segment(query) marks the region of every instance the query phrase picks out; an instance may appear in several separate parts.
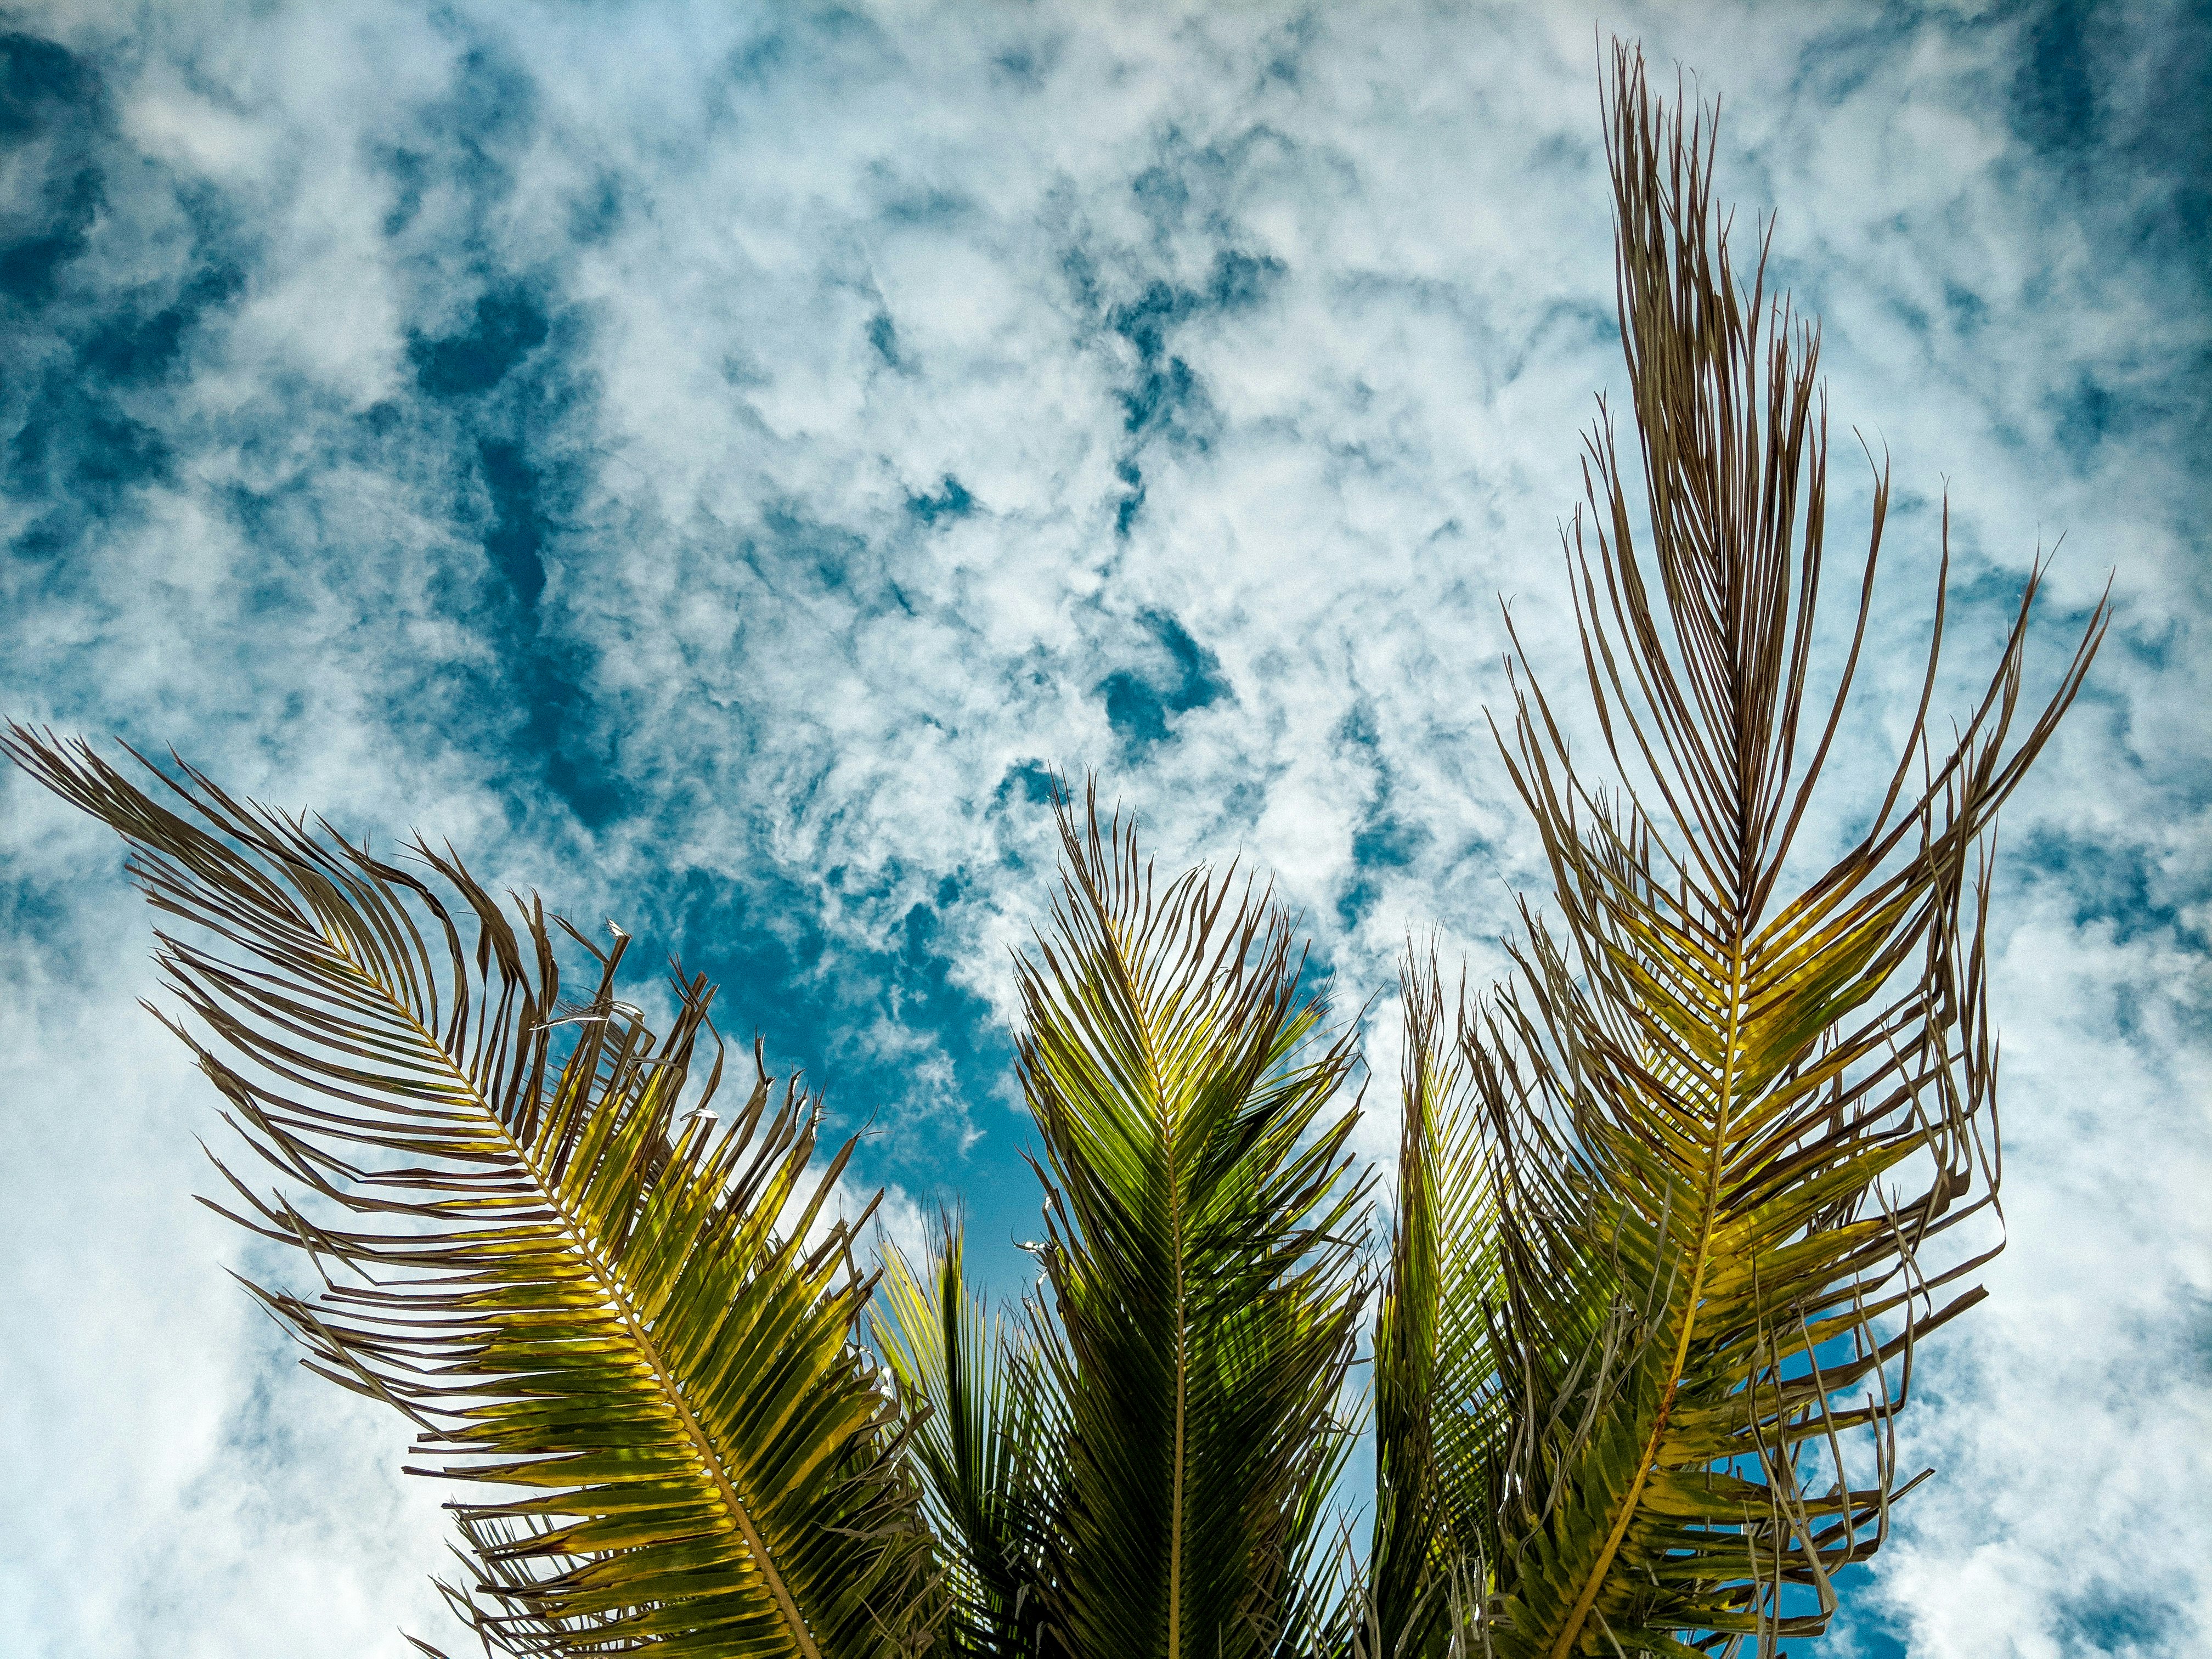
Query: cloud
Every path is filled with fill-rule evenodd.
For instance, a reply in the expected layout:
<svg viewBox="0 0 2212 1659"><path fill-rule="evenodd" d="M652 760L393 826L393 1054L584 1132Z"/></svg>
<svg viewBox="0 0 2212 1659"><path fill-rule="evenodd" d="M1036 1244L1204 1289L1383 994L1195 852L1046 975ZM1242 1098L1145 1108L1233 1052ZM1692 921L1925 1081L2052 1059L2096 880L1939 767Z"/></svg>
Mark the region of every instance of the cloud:
<svg viewBox="0 0 2212 1659"><path fill-rule="evenodd" d="M1409 927L1492 973L1512 889L1542 878L1480 712L1502 700L1500 593L1550 684L1576 672L1555 549L1594 391L1619 388L1589 16L1561 8L690 9L684 7L40 12L0 53L0 404L6 708L185 753L235 787L374 833L450 836L486 878L626 925L722 981L726 1026L805 1071L913 1214L966 1193L975 1258L1011 1290L1034 1206L1010 1073L1008 958L1042 908L1052 855L1042 781L1096 766L1169 861L1245 856L1304 914L1346 1013L1382 987ZM2203 975L2208 883L2203 418L2203 26L2178 7L1697 7L1607 17L1727 99L1721 179L1742 216L1779 208L1771 273L1822 316L1837 441L1832 538L1844 557L1869 495L1854 428L1896 467L1884 608L1841 775L1870 775L1917 692L1943 489L1952 501L1955 708L1989 657L2037 546L2057 543L2039 672L2113 571L2119 621L2089 693L2009 818L1999 907L2010 1237L1990 1304L1926 1356L1913 1443L1945 1474L1908 1506L1856 1627L1865 1651L2191 1650L2204 1553L2173 1494L2203 1474ZM294 1651L287 1585L316 1583L318 1647L399 1653L394 1623L434 1630L434 1497L396 1481L392 1429L306 1387L207 1265L239 1249L185 1203L204 1103L141 1016L144 931L102 842L9 778L3 789L8 1049L39 1091L0 1176L24 1200L8 1273L36 1333L0 1358L36 1435L7 1451L56 1507L0 1525L40 1651ZM80 1595L64 1563L123 1560L128 1590ZM2154 1534L2165 1599L2133 1597ZM1378 1157L1395 1147L1387 1106L1362 1131ZM1391 1077L1387 1000L1372 1058Z"/></svg>

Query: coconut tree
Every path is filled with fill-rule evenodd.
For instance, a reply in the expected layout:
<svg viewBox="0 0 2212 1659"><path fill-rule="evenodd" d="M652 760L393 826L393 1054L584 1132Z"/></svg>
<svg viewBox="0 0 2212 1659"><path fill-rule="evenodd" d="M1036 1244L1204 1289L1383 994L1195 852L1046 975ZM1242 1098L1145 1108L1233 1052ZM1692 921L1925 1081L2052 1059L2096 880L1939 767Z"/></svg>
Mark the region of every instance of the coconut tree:
<svg viewBox="0 0 2212 1659"><path fill-rule="evenodd" d="M313 1289L248 1286L300 1340L307 1367L406 1416L422 1471L456 1482L462 1574L446 1594L488 1650L516 1654L1226 1656L1692 1654L1817 1632L1835 1607L1837 1572L1878 1548L1902 1492L1893 1431L1918 1340L1975 1301L1982 1249L1930 1246L1995 1202L1994 1077L1984 942L1993 823L2076 691L2104 625L2101 610L2047 702L2021 714L2030 584L1986 692L1939 744L1929 724L1944 626L1940 577L1923 693L1886 787L1825 866L1802 845L1866 639L1888 490L1881 467L1841 666L1815 688L1828 447L1814 329L1735 274L1711 195L1712 128L1650 98L1640 57L1616 48L1606 121L1639 491L1601 410L1566 548L1595 737L1580 755L1522 653L1500 750L1550 863L1549 903L1526 901L1511 979L1477 1000L1448 996L1433 959L1407 962L1401 1138L1387 1252L1365 1255L1369 1181L1349 1152L1356 1020L1332 1024L1282 908L1236 872L1157 878L1129 820L1060 801L1060 892L1019 969L1019 1077L1035 1120L1045 1218L1034 1296L994 1310L971 1288L955 1222L922 1261L856 1259L866 1219L832 1203L853 1146L822 1156L820 1101L770 1078L759 1045L732 1109L707 981L675 969L665 1036L622 993L626 945L483 890L448 848L387 863L327 825L240 801L185 764L138 781L88 748L15 726L0 742L38 780L120 832L150 902L177 1031L253 1158L218 1162L216 1209L312 1261ZM1362 1405L1346 1389L1371 1297L1376 1490L1364 1549L1330 1516Z"/></svg>

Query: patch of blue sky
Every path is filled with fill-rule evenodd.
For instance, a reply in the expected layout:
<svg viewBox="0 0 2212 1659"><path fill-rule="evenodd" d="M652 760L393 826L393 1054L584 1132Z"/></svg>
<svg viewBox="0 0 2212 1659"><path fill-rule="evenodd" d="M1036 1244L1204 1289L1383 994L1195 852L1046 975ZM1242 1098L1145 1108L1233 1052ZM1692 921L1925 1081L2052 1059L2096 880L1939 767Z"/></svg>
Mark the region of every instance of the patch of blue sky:
<svg viewBox="0 0 2212 1659"><path fill-rule="evenodd" d="M171 443L151 421L147 404L176 374L184 339L198 319L236 295L239 273L222 255L219 235L195 235L188 258L121 291L83 280L80 265L108 199L105 146L112 140L113 113L98 70L52 43L16 33L0 40L0 136L23 169L0 224L0 330L6 340L9 368L0 386L9 434L2 465L9 495L31 519L14 538L19 550L58 559L76 551L134 486L165 475L173 459Z"/></svg>
<svg viewBox="0 0 2212 1659"><path fill-rule="evenodd" d="M963 519L976 509L974 495L955 477L948 473L942 477L940 486L936 491L908 495L906 502L907 511L924 526L934 526L941 520Z"/></svg>
<svg viewBox="0 0 2212 1659"><path fill-rule="evenodd" d="M915 1118L911 1106L933 1092L981 1103L1002 1091L1013 1060L1011 1038L979 996L951 978L957 955L942 938L944 913L959 903L967 883L958 872L942 876L928 899L909 902L879 949L856 948L821 926L822 890L763 864L739 880L694 868L663 887L638 894L640 928L679 944L684 967L721 985L714 1015L726 1038L744 1046L757 1033L765 1039L772 1070L802 1072L805 1087L823 1092L830 1133L866 1137L866 1160L878 1180L894 1181L928 1209L964 1205L980 1250L988 1256L1035 1232L1036 1194L1002 1143L974 1152L975 1126L963 1113ZM903 885L895 870L869 880L856 892L848 871L829 871L823 884L846 900L892 903ZM902 1046L870 1039L888 1026L913 1039Z"/></svg>
<svg viewBox="0 0 2212 1659"><path fill-rule="evenodd" d="M1205 451L1218 421L1202 383L1188 362L1169 349L1176 328L1205 317L1245 310L1259 303L1270 279L1281 273L1280 261L1224 249L1218 253L1206 283L1188 289L1156 278L1134 299L1110 307L1105 319L1112 332L1133 349L1137 362L1134 383L1121 393L1124 431L1138 449L1149 443ZM1117 528L1127 533L1128 519L1117 520ZM1129 477L1133 492L1140 481Z"/></svg>
<svg viewBox="0 0 2212 1659"><path fill-rule="evenodd" d="M1382 897L1382 882L1389 872L1407 869L1424 849L1432 833L1425 826L1400 814L1395 801L1393 772L1379 742L1372 706L1362 702L1347 714L1334 734L1339 744L1354 751L1375 773L1373 793L1352 837L1346 884L1336 902L1337 921L1346 933L1357 932Z"/></svg>
<svg viewBox="0 0 2212 1659"><path fill-rule="evenodd" d="M1169 739L1176 717L1210 707L1235 693L1222 674L1218 657L1196 642L1174 616L1158 611L1140 612L1138 662L1109 673L1097 685L1109 726L1121 741L1125 758L1139 759L1147 748Z"/></svg>

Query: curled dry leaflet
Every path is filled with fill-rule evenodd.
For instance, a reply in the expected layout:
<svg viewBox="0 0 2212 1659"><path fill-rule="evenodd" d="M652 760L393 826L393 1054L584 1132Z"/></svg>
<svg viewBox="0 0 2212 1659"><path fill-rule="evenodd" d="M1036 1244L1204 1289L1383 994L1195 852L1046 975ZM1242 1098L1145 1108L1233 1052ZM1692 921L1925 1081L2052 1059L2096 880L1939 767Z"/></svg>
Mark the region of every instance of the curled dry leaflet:
<svg viewBox="0 0 2212 1659"><path fill-rule="evenodd" d="M139 775L21 725L0 742L39 781L121 833L154 908L173 1018L252 1158L217 1162L216 1208L308 1258L307 1292L252 1286L324 1377L389 1404L413 1426L415 1465L454 1486L463 1571L446 1595L487 1650L517 1654L1526 1656L1714 1654L1818 1633L1837 1606L1836 1573L1880 1547L1905 1479L1893 1450L1916 1344L1979 1298L1973 1273L1996 1247L1996 1065L1984 947L1994 822L2079 689L2106 621L2101 607L2048 702L2021 707L2029 589L1983 697L1930 738L1945 595L1939 578L1919 709L1856 844L1802 884L1792 853L1840 728L1867 633L1889 483L1880 464L1840 672L1815 683L1829 445L1814 326L1733 269L1709 119L1652 98L1638 53L1616 46L1605 111L1634 454L1602 411L1565 550L1590 700L1571 722L1519 655L1499 749L1548 859L1552 891L1527 901L1507 983L1452 996L1431 955L1406 960L1403 1125L1387 1255L1368 1249L1370 1181L1351 1152L1355 1028L1301 989L1302 947L1267 891L1233 872L1158 878L1128 818L1060 799L1061 884L1020 973L1019 1076L1035 1120L1046 1224L1036 1295L996 1309L971 1289L956 1220L925 1259L864 1266L830 1197L853 1146L816 1164L819 1101L771 1078L758 1045L729 1104L707 981L674 968L669 1032L617 994L629 939L611 923L605 945L525 898L487 893L449 848L386 863L329 827L240 801L189 765ZM1371 1310L1372 1535L1352 1538L1331 1504L1362 1415L1347 1381ZM1564 729L1602 734L1572 759Z"/></svg>

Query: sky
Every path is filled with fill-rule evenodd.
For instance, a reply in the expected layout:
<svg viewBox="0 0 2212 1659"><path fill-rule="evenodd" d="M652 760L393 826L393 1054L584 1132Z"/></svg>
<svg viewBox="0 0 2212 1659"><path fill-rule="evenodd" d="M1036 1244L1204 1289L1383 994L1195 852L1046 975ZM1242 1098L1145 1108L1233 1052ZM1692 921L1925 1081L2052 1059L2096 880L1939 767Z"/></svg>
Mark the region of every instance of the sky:
<svg viewBox="0 0 2212 1659"><path fill-rule="evenodd" d="M1049 777L1087 775L1140 816L1164 866L1242 859L1298 912L1340 1017L1371 1010L1364 1153L1386 1170L1395 1139L1393 957L1416 932L1482 981L1540 860L1485 724L1504 700L1503 598L1546 684L1572 689L1572 620L1558 549L1596 396L1622 393L1598 115L1598 34L1640 38L1661 79L1723 100L1718 187L1747 223L1776 213L1771 275L1821 318L1835 441L1832 556L1855 560L1869 490L1856 434L1894 468L1883 599L1839 787L1877 777L1916 690L1948 489L1955 655L1938 710L1963 708L2038 552L2055 549L2029 671L2046 688L2109 580L2114 629L2078 708L2007 815L1990 949L2003 1053L2005 1252L1985 1273L1991 1298L1922 1352L1900 1458L1941 1472L1908 1501L1825 1652L1932 1659L2198 1654L2212 1647L2212 1123L2208 1121L2212 483L2212 15L2178 4L1326 6L353 4L15 7L0 23L0 714L189 758L234 789L376 838L450 838L477 872L711 975L724 1026L820 1086L900 1238L957 1200L989 1282L1018 1290L1037 1204L1012 1063L1012 959L1050 896ZM401 1656L400 1629L456 1640L426 1577L445 1558L438 1492L399 1473L403 1426L305 1373L222 1269L280 1271L198 1206L210 1097L137 999L156 994L147 918L111 836L0 773L0 1654Z"/></svg>

